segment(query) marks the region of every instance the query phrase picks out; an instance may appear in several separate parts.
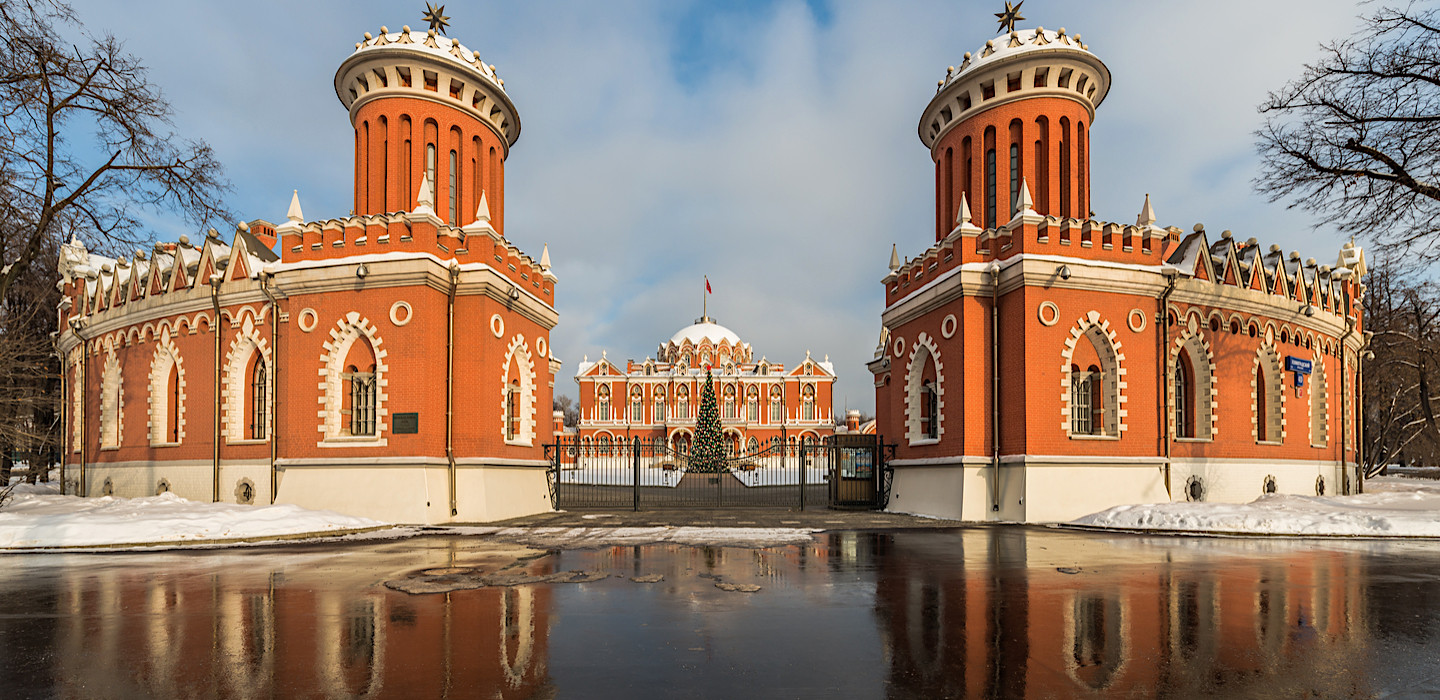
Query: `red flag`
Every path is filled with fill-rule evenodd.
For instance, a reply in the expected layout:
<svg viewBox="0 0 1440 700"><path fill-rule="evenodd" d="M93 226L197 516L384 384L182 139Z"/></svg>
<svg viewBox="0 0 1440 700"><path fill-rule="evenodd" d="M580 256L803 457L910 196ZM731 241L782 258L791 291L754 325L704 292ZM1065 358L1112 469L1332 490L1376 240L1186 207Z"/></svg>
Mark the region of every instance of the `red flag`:
<svg viewBox="0 0 1440 700"><path fill-rule="evenodd" d="M705 280L706 290L707 294L712 293L713 293L709 282L708 281L708 276L706 276Z"/></svg>

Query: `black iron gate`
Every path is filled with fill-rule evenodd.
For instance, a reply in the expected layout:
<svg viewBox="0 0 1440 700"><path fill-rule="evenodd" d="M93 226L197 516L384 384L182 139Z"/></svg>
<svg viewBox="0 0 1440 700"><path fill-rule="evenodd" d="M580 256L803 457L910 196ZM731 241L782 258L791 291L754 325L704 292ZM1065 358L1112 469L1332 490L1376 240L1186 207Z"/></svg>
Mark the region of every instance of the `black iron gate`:
<svg viewBox="0 0 1440 700"><path fill-rule="evenodd" d="M820 443L769 440L751 449L738 448L717 464L703 464L663 440L635 439L628 443L602 444L582 443L572 436L546 446L552 502L557 509L590 508L728 508L771 507L799 509L822 507L883 508L888 501L890 472L886 464L887 446L875 435L836 436Z"/></svg>

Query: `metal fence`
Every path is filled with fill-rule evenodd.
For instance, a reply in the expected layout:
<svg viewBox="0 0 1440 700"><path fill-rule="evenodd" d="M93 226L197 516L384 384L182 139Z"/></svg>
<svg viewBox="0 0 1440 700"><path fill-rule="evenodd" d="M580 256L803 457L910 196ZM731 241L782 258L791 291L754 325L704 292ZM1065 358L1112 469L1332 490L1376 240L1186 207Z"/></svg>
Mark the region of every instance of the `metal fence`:
<svg viewBox="0 0 1440 700"><path fill-rule="evenodd" d="M882 442L875 436L838 436L822 443L769 440L750 450L738 448L719 463L704 464L663 440L634 439L628 443L594 445L569 437L545 448L551 463L550 478L552 501L556 508L726 508L769 507L793 509L836 507L884 508L889 482Z"/></svg>

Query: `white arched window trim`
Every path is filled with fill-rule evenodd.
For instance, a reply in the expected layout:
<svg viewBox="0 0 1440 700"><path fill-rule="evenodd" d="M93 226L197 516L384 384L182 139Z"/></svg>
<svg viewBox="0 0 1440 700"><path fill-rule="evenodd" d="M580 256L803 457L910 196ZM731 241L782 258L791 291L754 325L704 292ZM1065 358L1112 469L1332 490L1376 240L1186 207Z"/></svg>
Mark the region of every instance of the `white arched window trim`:
<svg viewBox="0 0 1440 700"><path fill-rule="evenodd" d="M123 438L123 418L124 414L123 379L119 359L111 342L107 341L105 351L105 360L101 383L100 444L102 449L118 449Z"/></svg>
<svg viewBox="0 0 1440 700"><path fill-rule="evenodd" d="M519 383L519 394L518 407L519 415L518 428L513 437L504 437L507 445L533 446L535 434L535 412L536 380L534 364L524 337L518 334L512 338L504 359L500 396L502 423L499 427L502 436L507 436L507 422L511 419L507 414L506 405L512 381L518 379Z"/></svg>
<svg viewBox="0 0 1440 700"><path fill-rule="evenodd" d="M1166 384L1169 397L1170 415L1170 434L1178 440L1191 441L1213 441L1218 429L1216 410L1218 403L1218 389L1213 352L1203 333L1192 320L1191 327L1183 330L1173 343L1170 361L1170 377ZM1193 377L1193 395L1187 398L1191 401L1195 432L1193 437L1180 438L1175 417L1177 402L1174 389L1179 361L1188 355Z"/></svg>
<svg viewBox="0 0 1440 700"><path fill-rule="evenodd" d="M266 438L250 438L247 432L250 420L249 406L251 378L248 371L253 357L258 353L265 368L265 394L268 407L274 405L274 378L272 356L267 342L254 327L253 319L247 316L243 322L240 332L231 344L226 356L224 373L222 429L228 444L262 443L275 433L273 421L266 421Z"/></svg>
<svg viewBox="0 0 1440 700"><path fill-rule="evenodd" d="M922 331L913 346L906 365L905 400L906 433L908 444L912 446L934 444L943 439L945 428L944 414L945 402L944 398L945 388L943 365L935 339ZM935 371L934 400L934 414L930 419L936 422L933 431L935 438L928 437L921 421L923 404L927 397L922 393L922 383L927 365L933 362Z"/></svg>
<svg viewBox="0 0 1440 700"><path fill-rule="evenodd" d="M1286 438L1285 402L1287 397L1284 388L1284 374L1281 370L1278 351L1274 343L1274 328L1267 328L1265 342L1256 352L1251 369L1251 387L1252 439L1261 444L1282 444ZM1260 415L1258 410L1261 391L1265 396L1265 415ZM1265 386L1259 386L1257 369L1264 368ZM1259 427L1262 420L1266 427L1265 440L1261 441Z"/></svg>
<svg viewBox="0 0 1440 700"><path fill-rule="evenodd" d="M186 382L182 359L167 327L163 327L150 366L148 400L149 445L154 446L180 445L185 438ZM178 436L172 441L169 434L169 405L170 393L169 380L172 367L177 374L179 394L176 403L178 415Z"/></svg>
<svg viewBox="0 0 1440 700"><path fill-rule="evenodd" d="M322 422L318 429L323 435L317 446L324 447L385 446L389 442L384 436L387 430L387 375L389 367L385 360L387 354L375 325L355 312L349 312L330 331L330 339L323 344L326 354L322 356L321 375L323 379L324 390L319 398L321 408ZM375 405L375 433L371 435L349 435L346 431L348 422L342 412L347 384L344 380L345 362L352 344L362 337L367 340L374 355L376 388Z"/></svg>
<svg viewBox="0 0 1440 700"><path fill-rule="evenodd" d="M1119 439L1127 431L1126 388L1123 348L1108 320L1102 320L1099 313L1092 310L1079 320L1071 329L1062 352L1062 380L1061 385L1062 429L1070 439ZM1099 358L1102 384L1100 394L1103 403L1105 426L1100 434L1092 435L1077 434L1072 429L1071 413L1072 397L1072 367L1075 348L1082 341L1092 343Z"/></svg>
<svg viewBox="0 0 1440 700"><path fill-rule="evenodd" d="M1329 440L1328 384L1324 362L1324 357L1317 349L1312 358L1312 372L1307 382L1307 387L1310 394L1310 444L1315 447L1327 447Z"/></svg>

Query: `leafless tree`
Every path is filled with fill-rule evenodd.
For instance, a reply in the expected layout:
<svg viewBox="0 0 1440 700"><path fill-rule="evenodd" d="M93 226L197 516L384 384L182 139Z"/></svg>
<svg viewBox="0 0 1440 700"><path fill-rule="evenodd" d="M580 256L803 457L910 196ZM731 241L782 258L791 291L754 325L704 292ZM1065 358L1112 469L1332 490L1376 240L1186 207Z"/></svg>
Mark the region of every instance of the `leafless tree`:
<svg viewBox="0 0 1440 700"><path fill-rule="evenodd" d="M1322 58L1305 67L1300 77L1270 95L1261 108L1267 123L1256 135L1264 164L1256 186L1274 201L1288 201L1290 207L1307 210L1345 231L1377 236L1376 242L1402 244L1429 258L1440 257L1434 234L1440 226L1440 10L1413 2L1400 8L1382 7L1363 19L1360 30L1349 38L1324 44Z"/></svg>
<svg viewBox="0 0 1440 700"><path fill-rule="evenodd" d="M1367 328L1373 335L1369 350L1374 356L1365 363L1363 460L1368 473L1378 473L1385 465L1399 461L1418 462L1429 465L1440 463L1440 421L1436 421L1440 406L1440 286L1414 269L1404 269L1393 254L1378 260L1369 277L1364 303Z"/></svg>
<svg viewBox="0 0 1440 700"><path fill-rule="evenodd" d="M578 425L579 415L579 407L572 397L565 395L556 395L553 401L553 410L562 411L563 415L563 424L568 427L573 427Z"/></svg>
<svg viewBox="0 0 1440 700"><path fill-rule="evenodd" d="M0 0L0 221L0 300L5 299L24 269L46 248L72 233L82 233L92 245L128 244L148 240L136 215L143 209L174 210L198 226L226 218L220 195L229 188L209 146L202 141L186 140L172 133L171 109L145 68L114 36L88 34L70 7L59 0ZM62 38L67 35L82 37L73 43Z"/></svg>

